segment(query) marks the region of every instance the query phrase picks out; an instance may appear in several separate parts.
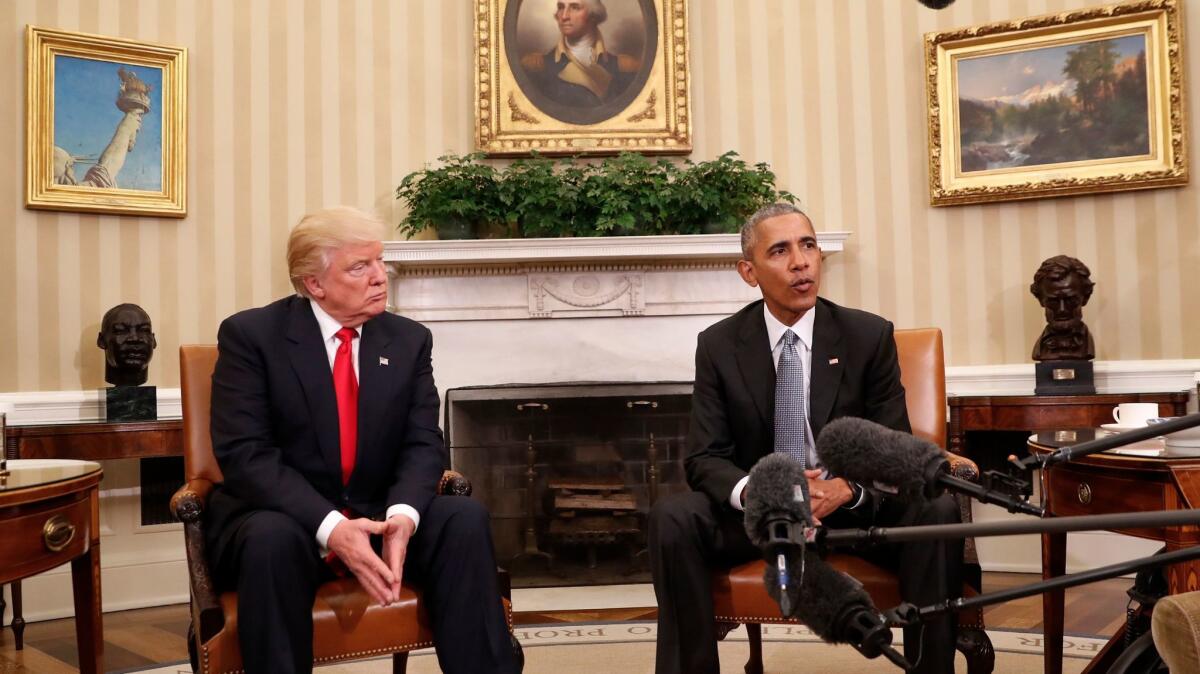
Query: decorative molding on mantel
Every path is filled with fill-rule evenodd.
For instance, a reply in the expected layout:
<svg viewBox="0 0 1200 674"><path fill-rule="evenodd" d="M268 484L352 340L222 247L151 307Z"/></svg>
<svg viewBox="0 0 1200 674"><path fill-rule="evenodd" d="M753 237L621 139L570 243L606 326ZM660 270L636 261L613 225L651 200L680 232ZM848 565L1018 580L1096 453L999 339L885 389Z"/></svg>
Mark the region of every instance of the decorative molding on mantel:
<svg viewBox="0 0 1200 674"><path fill-rule="evenodd" d="M1194 394L1200 379L1200 359L1186 360L1099 361L1094 364L1098 393L1161 392L1191 390ZM99 390L0 393L0 410L8 410L8 423L14 426L102 421L103 397ZM947 391L949 395L1032 395L1034 386L1034 369L1032 364L1009 364L1005 365L947 367ZM157 391L159 419L179 419L182 413L180 389L159 387ZM692 373L680 373L680 380L687 380Z"/></svg>
<svg viewBox="0 0 1200 674"><path fill-rule="evenodd" d="M562 264L584 262L615 264L643 261L658 264L700 260L734 260L741 256L739 234L720 234L496 239L386 241L384 247L384 261L397 264L402 268L412 265L425 268L494 265ZM818 242L825 254L843 251L845 242L851 233L846 231L818 232Z"/></svg>

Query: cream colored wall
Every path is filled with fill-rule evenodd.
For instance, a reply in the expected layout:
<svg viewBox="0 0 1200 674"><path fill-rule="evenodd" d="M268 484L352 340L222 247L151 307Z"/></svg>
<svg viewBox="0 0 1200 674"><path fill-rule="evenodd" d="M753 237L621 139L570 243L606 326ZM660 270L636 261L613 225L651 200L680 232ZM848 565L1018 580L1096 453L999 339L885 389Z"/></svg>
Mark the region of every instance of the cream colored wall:
<svg viewBox="0 0 1200 674"><path fill-rule="evenodd" d="M150 382L177 386L177 345L213 340L219 319L239 309L267 302L289 291L281 251L287 228L305 211L336 202L378 209L398 221L391 191L403 175L445 152L471 150L471 0L4 0L0 2L0 87L0 155L13 158L0 168L0 305L12 321L0 350L0 391L72 390L103 386L102 358L93 341L103 310L121 301L138 302L153 316L159 344ZM1085 0L965 0L942 12L924 9L914 0L691 0L695 159L707 159L734 148L750 160L771 162L783 186L799 195L820 229L852 230L848 249L827 264L823 293L834 300L883 313L901 326L942 326L951 365L1026 363L1042 319L1026 287L1039 261L1056 253L1077 255L1092 267L1098 290L1085 311L1101 360L1200 358L1200 290L1194 280L1200 257L1197 187L938 210L927 206L925 116L921 35L927 31L1093 5ZM189 47L189 216L182 220L30 212L23 207L24 26L28 24L171 43ZM1200 48L1187 49L1185 73L1198 77ZM1186 14L1186 35L1200 35L1200 8ZM1200 87L1189 87L1188 108L1200 108Z"/></svg>

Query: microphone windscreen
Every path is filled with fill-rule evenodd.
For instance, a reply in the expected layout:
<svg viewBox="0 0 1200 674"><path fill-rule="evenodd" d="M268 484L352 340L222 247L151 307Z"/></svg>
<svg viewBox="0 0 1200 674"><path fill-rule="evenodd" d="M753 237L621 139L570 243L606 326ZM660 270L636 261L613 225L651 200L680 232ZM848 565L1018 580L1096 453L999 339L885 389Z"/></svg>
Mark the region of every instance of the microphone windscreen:
<svg viewBox="0 0 1200 674"><path fill-rule="evenodd" d="M867 420L853 417L843 417L830 422L825 426L817 440L816 451L824 467L834 475L864 485L887 485L909 496L924 492L929 465L944 459L942 450L934 444L905 432L897 431Z"/></svg>
<svg viewBox="0 0 1200 674"><path fill-rule="evenodd" d="M790 605L795 607L792 617L799 619L824 641L831 643L845 643L843 626L838 621L846 612L847 607L857 605L874 610L872 601L860 583L847 575L835 569L823 560L812 549L804 548L795 554L788 554L788 575L792 582L788 586ZM767 560L764 581L767 592L775 601L779 602L778 572L773 560ZM804 558L803 576L800 563L801 551Z"/></svg>
<svg viewBox="0 0 1200 674"><path fill-rule="evenodd" d="M761 458L751 470L745 489L744 525L751 542L758 547L763 548L767 541L767 521L774 518L785 517L794 522L801 523L809 521L808 503L804 500L796 501L796 485L808 485L803 469L797 461L783 454L774 453Z"/></svg>
<svg viewBox="0 0 1200 674"><path fill-rule="evenodd" d="M954 0L918 0L924 5L932 9L942 9L948 6L954 2Z"/></svg>

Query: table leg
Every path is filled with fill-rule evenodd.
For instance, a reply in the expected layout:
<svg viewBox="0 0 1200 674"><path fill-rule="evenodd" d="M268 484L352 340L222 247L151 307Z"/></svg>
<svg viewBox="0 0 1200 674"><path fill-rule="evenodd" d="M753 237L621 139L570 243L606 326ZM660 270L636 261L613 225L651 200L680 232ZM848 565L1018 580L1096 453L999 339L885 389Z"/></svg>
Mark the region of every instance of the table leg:
<svg viewBox="0 0 1200 674"><path fill-rule="evenodd" d="M23 650L23 634L26 622L23 617L22 594L21 580L15 580L11 585L12 597L13 617L11 625L13 630L16 650Z"/></svg>
<svg viewBox="0 0 1200 674"><path fill-rule="evenodd" d="M72 560L72 577L74 594L75 618L80 670L81 674L98 674L103 672L103 637L102 632L100 566L99 546L93 544L86 553Z"/></svg>
<svg viewBox="0 0 1200 674"><path fill-rule="evenodd" d="M1064 629L1064 590L1056 590L1043 593L1043 624L1044 670L1045 674L1062 674L1063 635ZM1047 579L1063 575L1065 571L1066 559L1066 533L1060 534L1042 534L1042 558L1043 578Z"/></svg>

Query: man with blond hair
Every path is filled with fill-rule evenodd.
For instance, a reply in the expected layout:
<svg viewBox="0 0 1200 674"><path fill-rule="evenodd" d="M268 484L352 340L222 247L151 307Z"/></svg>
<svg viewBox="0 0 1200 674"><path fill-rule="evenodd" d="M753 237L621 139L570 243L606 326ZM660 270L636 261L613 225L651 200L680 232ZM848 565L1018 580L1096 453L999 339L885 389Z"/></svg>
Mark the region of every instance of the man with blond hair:
<svg viewBox="0 0 1200 674"><path fill-rule="evenodd" d="M432 373L430 330L413 321L387 312L387 276L382 260L384 224L376 216L340 206L304 216L290 234L287 246L288 271L297 294L226 318L218 332L219 355L212 379L211 440L225 480L213 493L206 515L210 561L219 585L238 590L239 638L247 673L312 671L312 611L317 585L338 575L353 574L377 604L398 602L402 578L421 586L431 616L439 664L444 672L519 672L499 598L488 514L479 502L466 497L434 495L445 463L443 438L438 423L439 400Z"/></svg>

